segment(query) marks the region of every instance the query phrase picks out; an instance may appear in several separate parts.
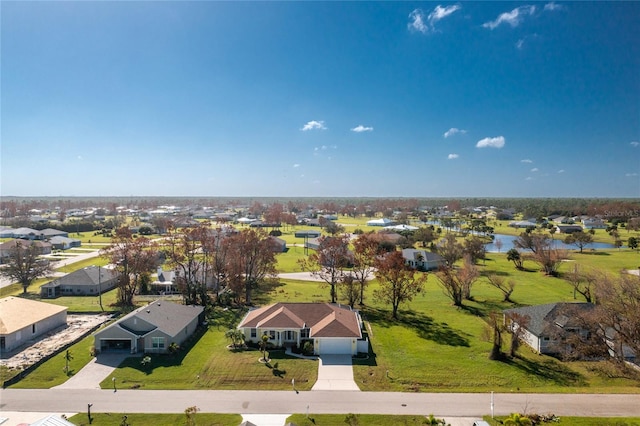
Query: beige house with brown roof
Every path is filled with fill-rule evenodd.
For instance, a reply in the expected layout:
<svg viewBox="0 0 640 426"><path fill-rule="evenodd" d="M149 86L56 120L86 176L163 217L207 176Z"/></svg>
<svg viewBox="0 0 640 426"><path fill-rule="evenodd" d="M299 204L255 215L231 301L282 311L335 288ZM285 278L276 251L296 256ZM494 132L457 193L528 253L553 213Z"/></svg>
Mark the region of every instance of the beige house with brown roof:
<svg viewBox="0 0 640 426"><path fill-rule="evenodd" d="M67 315L67 307L64 307L42 302L12 296L6 298L0 299L0 350L2 353L11 351L48 332L55 329L66 325Z"/></svg>
<svg viewBox="0 0 640 426"><path fill-rule="evenodd" d="M244 332L246 341L258 343L262 335L266 334L270 336L270 342L277 347L282 347L296 345L301 348L305 341L312 341L314 345L314 351L316 355L334 354L348 354L355 355L358 351L358 341L362 339L362 324L359 313L346 306L327 303L277 303L266 307L250 310L237 327Z"/></svg>

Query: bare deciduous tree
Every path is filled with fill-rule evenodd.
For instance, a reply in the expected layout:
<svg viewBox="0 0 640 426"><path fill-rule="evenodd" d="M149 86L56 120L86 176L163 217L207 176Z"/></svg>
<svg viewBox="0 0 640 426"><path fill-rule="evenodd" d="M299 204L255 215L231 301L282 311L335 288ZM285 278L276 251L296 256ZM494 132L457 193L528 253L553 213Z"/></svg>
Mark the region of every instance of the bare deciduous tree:
<svg viewBox="0 0 640 426"><path fill-rule="evenodd" d="M392 317L397 320L397 312L400 304L411 301L423 288L427 278L426 273L418 272L406 265L401 252L397 251L386 254L384 257L376 259L376 275L381 286L374 293L376 297L381 301L392 305Z"/></svg>
<svg viewBox="0 0 640 426"><path fill-rule="evenodd" d="M502 276L492 274L487 276L489 284L501 291L503 294L503 301L513 303L510 297L514 290L516 284L513 279L506 279Z"/></svg>
<svg viewBox="0 0 640 426"><path fill-rule="evenodd" d="M348 236L342 236L340 237L320 237L320 243L318 249L307 258L299 261L299 264L303 270L308 271L314 276L322 280L324 284L330 286L331 303L336 303L337 296L336 287L343 278L344 274L344 269L350 264L350 259L348 246L349 242Z"/></svg>
<svg viewBox="0 0 640 426"><path fill-rule="evenodd" d="M23 294L27 294L27 288L37 279L48 275L53 271L48 260L40 258L41 251L36 242L25 240L14 240L14 245L9 251L8 256L5 260L5 265L0 270L0 275L7 278L12 281L20 283L23 288Z"/></svg>

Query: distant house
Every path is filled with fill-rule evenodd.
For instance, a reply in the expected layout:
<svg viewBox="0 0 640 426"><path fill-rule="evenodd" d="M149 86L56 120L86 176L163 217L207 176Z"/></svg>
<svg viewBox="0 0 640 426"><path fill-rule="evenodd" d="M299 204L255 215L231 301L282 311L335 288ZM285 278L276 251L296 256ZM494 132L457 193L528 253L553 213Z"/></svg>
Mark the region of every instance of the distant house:
<svg viewBox="0 0 640 426"><path fill-rule="evenodd" d="M321 231L313 230L299 230L294 233L295 238L317 238L321 236Z"/></svg>
<svg viewBox="0 0 640 426"><path fill-rule="evenodd" d="M47 239L58 236L59 237L67 237L69 236L68 232L51 228L47 228L40 231L46 240Z"/></svg>
<svg viewBox="0 0 640 426"><path fill-rule="evenodd" d="M0 263L2 263L11 255L18 245L20 245L23 247L31 246L35 246L37 255L44 255L51 254L52 250L52 245L48 242L36 240L29 240L15 239L0 244Z"/></svg>
<svg viewBox="0 0 640 426"><path fill-rule="evenodd" d="M160 294L169 294L176 293L178 290L175 281L176 274L174 270L169 270L165 271L160 267L158 267L157 272L157 279L151 283L151 289L156 292Z"/></svg>
<svg viewBox="0 0 640 426"><path fill-rule="evenodd" d="M285 240L277 237L271 236L268 237L268 238L272 247L273 251L277 253L281 253L287 251L287 247L286 242Z"/></svg>
<svg viewBox="0 0 640 426"><path fill-rule="evenodd" d="M367 226L378 226L383 227L392 226L396 224L396 222L390 219L386 218L382 218L380 219L375 219L367 221Z"/></svg>
<svg viewBox="0 0 640 426"><path fill-rule="evenodd" d="M44 334L58 328L66 326L67 314L67 308L60 306L42 302L10 296L6 298L0 299L0 353L8 352L18 348Z"/></svg>
<svg viewBox="0 0 640 426"><path fill-rule="evenodd" d="M94 346L97 352L124 351L132 353L142 352L147 353L167 353L172 343L180 345L195 332L198 326L204 319L204 308L200 306L188 305L190 306L181 305L164 300L157 300L128 314L119 320L94 334Z"/></svg>
<svg viewBox="0 0 640 426"><path fill-rule="evenodd" d="M77 239L70 238L62 236L55 236L48 239L48 241L52 246L53 249L58 250L66 250L75 247L81 247L81 240Z"/></svg>
<svg viewBox="0 0 640 426"><path fill-rule="evenodd" d="M402 250L402 255L407 265L418 270L425 271L435 270L446 264L445 259L439 254L423 250L407 248Z"/></svg>
<svg viewBox="0 0 640 426"><path fill-rule="evenodd" d="M112 289L116 287L118 275L114 270L102 267L94 266L89 266L63 276L41 286L41 298L56 298L62 296L96 296Z"/></svg>
<svg viewBox="0 0 640 426"><path fill-rule="evenodd" d="M582 220L583 227L586 229L606 229L607 225L604 220L597 218L586 218Z"/></svg>
<svg viewBox="0 0 640 426"><path fill-rule="evenodd" d="M358 353L358 341L362 339L362 323L358 312L341 305L325 303L278 303L249 311L237 327L244 332L246 341L259 343L262 335L269 335L271 343L278 347L290 345L296 345L301 348L305 341L312 341L314 345L314 351L316 355L333 354L349 354L354 355Z"/></svg>
<svg viewBox="0 0 640 426"><path fill-rule="evenodd" d="M508 224L509 227L520 228L527 228L531 227L536 228L537 224L533 222L524 220L526 221L513 221Z"/></svg>
<svg viewBox="0 0 640 426"><path fill-rule="evenodd" d="M560 233L568 234L576 232L580 232L584 231L584 228L580 225L556 225L555 227L557 232Z"/></svg>
<svg viewBox="0 0 640 426"><path fill-rule="evenodd" d="M504 310L506 325L510 327L523 327L522 340L535 351L541 354L557 354L563 351L563 340L570 333L579 333L586 335L587 331L581 327L580 315L590 311L594 308L594 304L584 303L553 303ZM526 324L509 324L507 318L510 313L515 313L526 318Z"/></svg>
<svg viewBox="0 0 640 426"><path fill-rule="evenodd" d="M13 237L18 239L35 240L41 240L45 238L41 231L25 227L21 227L13 230Z"/></svg>

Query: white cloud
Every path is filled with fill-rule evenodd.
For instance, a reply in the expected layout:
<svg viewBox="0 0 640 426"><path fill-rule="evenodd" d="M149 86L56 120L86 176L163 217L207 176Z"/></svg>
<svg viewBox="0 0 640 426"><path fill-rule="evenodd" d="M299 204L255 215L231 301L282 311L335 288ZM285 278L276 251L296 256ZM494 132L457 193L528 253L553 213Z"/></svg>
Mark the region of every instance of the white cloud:
<svg viewBox="0 0 640 426"><path fill-rule="evenodd" d="M359 133L362 132L369 132L373 131L373 127L363 126L364 125L359 125L355 127L350 129L351 131Z"/></svg>
<svg viewBox="0 0 640 426"><path fill-rule="evenodd" d="M427 16L421 9L414 9L409 15L410 22L407 24L409 30L420 32L424 34L435 31L435 24L439 21L449 16L455 12L461 9L461 5L453 5L442 7L441 5L437 5Z"/></svg>
<svg viewBox="0 0 640 426"><path fill-rule="evenodd" d="M555 3L556 2L551 2L544 5L544 11L549 11L562 10L563 8L563 6Z"/></svg>
<svg viewBox="0 0 640 426"><path fill-rule="evenodd" d="M523 47L524 43L524 39L519 39L516 43L515 45L517 49L521 50Z"/></svg>
<svg viewBox="0 0 640 426"><path fill-rule="evenodd" d="M297 163L292 166L295 168L299 168L300 166L300 164L297 164Z"/></svg>
<svg viewBox="0 0 640 426"><path fill-rule="evenodd" d="M444 137L447 138L454 135L459 134L466 134L467 132L467 130L455 128L450 128L449 130L444 133Z"/></svg>
<svg viewBox="0 0 640 426"><path fill-rule="evenodd" d="M308 122L299 130L304 131L313 130L315 129L326 130L326 128L324 124L324 121L319 121L313 120Z"/></svg>
<svg viewBox="0 0 640 426"><path fill-rule="evenodd" d="M522 21L525 16L529 15L533 15L536 9L535 5L524 5L516 8L511 11L500 14L494 21L490 21L483 24L483 28L487 28L492 30L504 23L514 27L518 26Z"/></svg>
<svg viewBox="0 0 640 426"><path fill-rule="evenodd" d="M530 181L533 180L533 177L528 177L524 180Z"/></svg>
<svg viewBox="0 0 640 426"><path fill-rule="evenodd" d="M640 142L636 141L632 141L631 143L630 141L630 145L634 147L636 147L640 146Z"/></svg>
<svg viewBox="0 0 640 426"><path fill-rule="evenodd" d="M459 155L454 153L450 154L449 154L447 158L450 160L459 158Z"/></svg>
<svg viewBox="0 0 640 426"><path fill-rule="evenodd" d="M557 172L559 173L563 173L566 171L563 169L561 169Z"/></svg>
<svg viewBox="0 0 640 426"><path fill-rule="evenodd" d="M540 170L537 168L533 168L529 171L533 172L537 172Z"/></svg>
<svg viewBox="0 0 640 426"><path fill-rule="evenodd" d="M521 163L533 163L533 161L529 159L525 159L521 160Z"/></svg>
<svg viewBox="0 0 640 426"><path fill-rule="evenodd" d="M634 177L638 176L638 173L632 172L634 173L626 173L625 176L628 177Z"/></svg>
<svg viewBox="0 0 640 426"><path fill-rule="evenodd" d="M83 159L83 158L80 154L79 156L78 154L77 159L82 161Z"/></svg>
<svg viewBox="0 0 640 426"><path fill-rule="evenodd" d="M424 34L428 32L429 28L425 22L425 18L423 10L418 9L414 9L409 15L410 23L409 21L408 28L411 30L420 32Z"/></svg>
<svg viewBox="0 0 640 426"><path fill-rule="evenodd" d="M488 147L493 148L502 148L505 144L505 139L502 135L497 137L487 137L477 142L476 147L479 148L484 148Z"/></svg>

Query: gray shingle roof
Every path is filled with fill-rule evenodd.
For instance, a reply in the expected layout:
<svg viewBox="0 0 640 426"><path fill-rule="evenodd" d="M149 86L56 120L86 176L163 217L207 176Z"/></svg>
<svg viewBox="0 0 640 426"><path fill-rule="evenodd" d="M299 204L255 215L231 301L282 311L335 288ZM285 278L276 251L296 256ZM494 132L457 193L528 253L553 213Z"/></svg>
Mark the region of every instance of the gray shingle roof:
<svg viewBox="0 0 640 426"><path fill-rule="evenodd" d="M578 325L575 320L577 314L593 309L594 305L587 303L551 303L549 304L537 305L504 310L505 314L515 313L529 317L529 322L526 328L530 332L539 337L547 334L553 328L558 328L570 327Z"/></svg>

